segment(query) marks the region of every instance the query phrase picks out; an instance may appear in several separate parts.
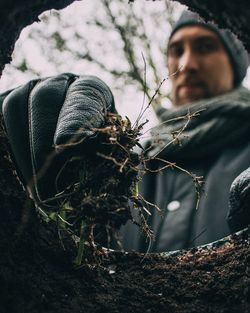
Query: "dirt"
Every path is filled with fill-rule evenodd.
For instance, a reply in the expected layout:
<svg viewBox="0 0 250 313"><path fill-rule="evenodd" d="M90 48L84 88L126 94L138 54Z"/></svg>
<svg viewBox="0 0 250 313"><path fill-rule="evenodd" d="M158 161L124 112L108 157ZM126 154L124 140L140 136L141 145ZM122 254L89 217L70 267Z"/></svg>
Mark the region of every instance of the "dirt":
<svg viewBox="0 0 250 313"><path fill-rule="evenodd" d="M132 218L131 209L134 201L140 211L140 201L136 195L136 185L142 171L139 166L141 157L131 150L138 142L141 126L133 127L128 119L123 119L117 114L108 113L105 117L105 125L97 130L95 135L88 139L82 135L79 139L69 140L65 143L54 147L52 154L58 165L58 171L54 170L55 161L44 165L45 169L39 169L37 173L45 173L47 180L42 177L38 181L38 187L44 191L48 181L51 183L49 199L44 192L44 200L37 202L37 207L42 214L41 217L46 216L45 222L55 228L61 239L62 245L71 243L76 249L76 256L75 263L79 266L83 262L98 263L98 259L104 252L102 246L109 247L116 242L117 232L122 225ZM51 188L54 188L56 194L51 198Z"/></svg>
<svg viewBox="0 0 250 313"><path fill-rule="evenodd" d="M105 264L101 267L90 268L85 266L77 270L72 269L68 264L63 263L59 256L53 257L42 250L34 255L30 249L21 257L16 257L14 262L2 268L1 312L98 312L229 312L249 312L249 265L249 245L241 238L236 240L238 246L225 248L222 253L214 252L208 256L205 252L194 253L190 252L180 258L176 257L162 258L156 255L147 256L142 262L142 256L135 254L124 255L120 254L111 255Z"/></svg>
<svg viewBox="0 0 250 313"><path fill-rule="evenodd" d="M75 256L75 249L70 242L62 246L57 230L52 224L47 224L41 221L35 212L33 205L28 199L22 187L15 174L13 164L8 156L8 144L3 131L0 131L0 205L1 209L0 230L0 313L20 313L49 312L53 313L108 312L200 312L240 312L247 313L250 309L250 239L246 233L235 237L223 247L211 249L193 249L180 254L166 257L156 254L143 255L136 253L107 252L102 254L101 262L75 267L73 263Z"/></svg>

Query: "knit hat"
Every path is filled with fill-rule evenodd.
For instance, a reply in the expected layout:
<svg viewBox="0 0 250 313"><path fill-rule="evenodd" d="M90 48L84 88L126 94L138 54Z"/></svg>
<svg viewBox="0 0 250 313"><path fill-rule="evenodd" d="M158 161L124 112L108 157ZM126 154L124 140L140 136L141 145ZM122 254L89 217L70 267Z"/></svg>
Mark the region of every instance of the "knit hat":
<svg viewBox="0 0 250 313"><path fill-rule="evenodd" d="M237 37L230 31L226 29L219 29L214 23L210 22L206 23L199 15L190 11L184 11L177 22L174 24L170 38L171 38L176 31L185 26L192 25L200 25L205 27L213 31L218 35L222 42L229 56L233 71L234 75L234 86L239 86L246 74L249 63L249 58L248 54L241 41L237 39Z"/></svg>

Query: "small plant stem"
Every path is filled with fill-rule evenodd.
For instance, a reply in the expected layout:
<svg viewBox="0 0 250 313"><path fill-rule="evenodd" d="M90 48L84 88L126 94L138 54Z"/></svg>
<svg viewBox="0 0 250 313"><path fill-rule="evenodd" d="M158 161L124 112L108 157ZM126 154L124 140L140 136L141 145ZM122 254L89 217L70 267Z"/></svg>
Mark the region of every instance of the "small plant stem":
<svg viewBox="0 0 250 313"><path fill-rule="evenodd" d="M84 238L85 236L84 231L86 226L84 222L82 220L80 230L80 239L79 241L77 255L74 263L75 263L76 266L80 266L81 265L84 251L84 242L85 238Z"/></svg>
<svg viewBox="0 0 250 313"><path fill-rule="evenodd" d="M59 221L59 225L62 229L66 229L66 213L67 212L63 211L58 215Z"/></svg>

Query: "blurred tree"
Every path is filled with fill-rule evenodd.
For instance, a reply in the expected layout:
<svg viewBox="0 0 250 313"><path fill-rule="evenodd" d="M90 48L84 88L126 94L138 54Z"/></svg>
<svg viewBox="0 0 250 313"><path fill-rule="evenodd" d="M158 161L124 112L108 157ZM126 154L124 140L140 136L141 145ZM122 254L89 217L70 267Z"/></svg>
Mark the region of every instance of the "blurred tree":
<svg viewBox="0 0 250 313"><path fill-rule="evenodd" d="M139 1L132 3L122 0L86 0L84 1L76 2L66 9L61 11L51 11L44 14L40 17L41 23L33 25L23 32L22 39L17 43L12 64L5 70L5 75L13 77L8 86L3 87L13 87L13 83L17 84L22 70L22 78L26 80L38 76L53 75L60 72L69 71L81 74L87 73L99 76L107 81L113 90L122 90L123 94L141 90L149 101L162 81L167 78L166 59L166 45L173 21L180 10L180 6L166 0L154 2L148 1ZM168 88L161 88L154 100L155 106L168 97Z"/></svg>

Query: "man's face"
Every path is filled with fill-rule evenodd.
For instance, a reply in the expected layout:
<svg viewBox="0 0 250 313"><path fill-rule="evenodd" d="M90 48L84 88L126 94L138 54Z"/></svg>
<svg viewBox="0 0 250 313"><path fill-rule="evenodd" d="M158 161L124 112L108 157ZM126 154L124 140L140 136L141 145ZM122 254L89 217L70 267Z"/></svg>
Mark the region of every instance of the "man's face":
<svg viewBox="0 0 250 313"><path fill-rule="evenodd" d="M232 67L230 63L229 57L221 41L216 33L204 27L195 25L193 26L186 26L176 31L169 42L168 51L168 66L170 77L172 84L172 93L173 103L178 106L198 100L211 97L222 94L229 91L233 88L233 74Z"/></svg>

